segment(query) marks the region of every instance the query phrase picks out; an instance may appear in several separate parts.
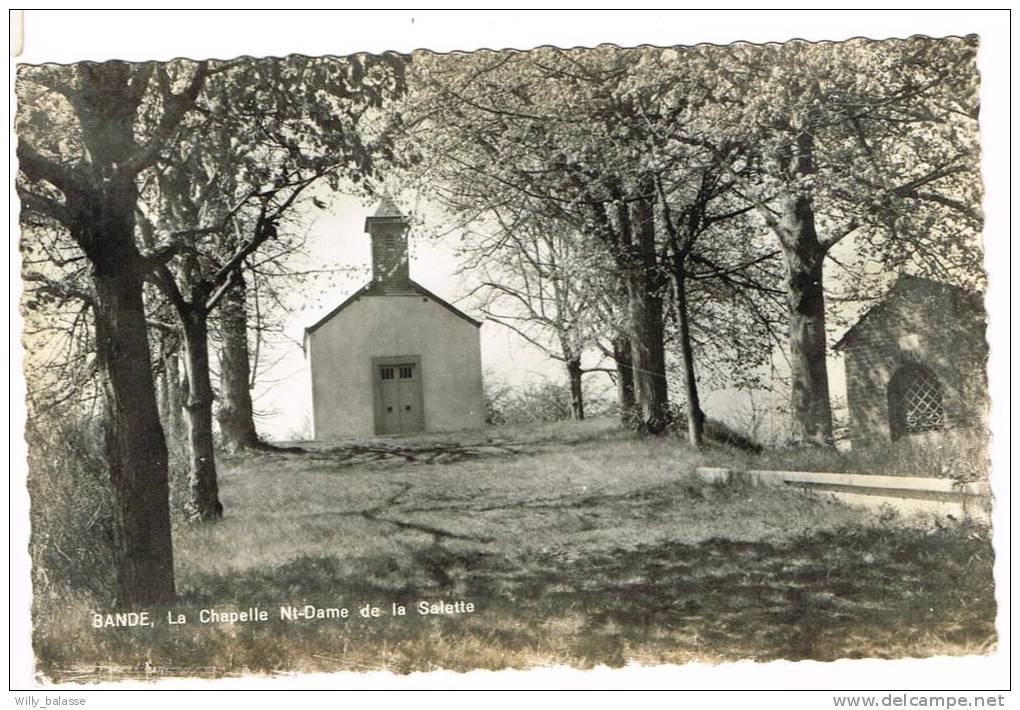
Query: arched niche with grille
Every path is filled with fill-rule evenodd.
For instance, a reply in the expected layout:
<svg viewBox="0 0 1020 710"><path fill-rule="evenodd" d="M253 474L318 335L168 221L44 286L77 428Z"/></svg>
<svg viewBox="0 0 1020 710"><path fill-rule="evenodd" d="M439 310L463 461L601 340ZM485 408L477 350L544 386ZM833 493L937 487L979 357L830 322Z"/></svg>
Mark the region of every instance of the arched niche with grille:
<svg viewBox="0 0 1020 710"><path fill-rule="evenodd" d="M943 430L946 424L943 386L936 376L927 368L917 365L905 365L898 370L890 380L888 391L890 430L893 439L897 439L905 435L929 431Z"/></svg>

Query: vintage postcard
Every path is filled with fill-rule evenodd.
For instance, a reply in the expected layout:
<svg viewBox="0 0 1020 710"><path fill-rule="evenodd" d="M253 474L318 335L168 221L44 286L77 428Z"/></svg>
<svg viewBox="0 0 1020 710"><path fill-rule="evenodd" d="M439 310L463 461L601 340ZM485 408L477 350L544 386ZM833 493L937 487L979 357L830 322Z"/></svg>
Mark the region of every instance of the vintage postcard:
<svg viewBox="0 0 1020 710"><path fill-rule="evenodd" d="M812 41L776 33L768 42L600 44L450 52L413 49L221 56L128 61L87 51L74 63L21 62L14 81L23 359L34 681L45 686L192 679L247 679L329 673L464 671L990 656L998 652L992 481L1009 473L990 465L989 300L981 139L980 34L918 32Z"/></svg>

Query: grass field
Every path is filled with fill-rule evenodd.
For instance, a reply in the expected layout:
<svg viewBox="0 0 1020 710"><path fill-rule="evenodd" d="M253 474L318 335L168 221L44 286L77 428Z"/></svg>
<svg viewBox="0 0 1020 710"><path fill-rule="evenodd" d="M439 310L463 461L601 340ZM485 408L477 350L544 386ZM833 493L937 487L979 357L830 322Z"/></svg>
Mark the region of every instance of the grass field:
<svg viewBox="0 0 1020 710"><path fill-rule="evenodd" d="M155 627L92 629L87 599L37 600L35 641L39 673L52 680L353 670L501 669L565 663L575 665L709 661L921 656L988 652L994 643L993 555L988 531L970 524L907 521L890 514L865 513L796 490L720 487L693 482L692 468L733 454L719 448L693 453L677 439L638 439L616 429L611 421L500 429L461 435L302 445L303 451L266 452L227 459L220 465L225 520L203 527L177 526L175 537L179 605L154 611ZM245 610L254 605L269 612L267 623L198 624L200 609ZM349 619L278 621L280 606L350 609ZM472 613L420 616L414 606L419 600L472 603ZM356 611L363 603L381 607L379 618L361 618ZM189 618L183 626L165 624L167 610ZM407 616L392 616L393 603L406 605Z"/></svg>

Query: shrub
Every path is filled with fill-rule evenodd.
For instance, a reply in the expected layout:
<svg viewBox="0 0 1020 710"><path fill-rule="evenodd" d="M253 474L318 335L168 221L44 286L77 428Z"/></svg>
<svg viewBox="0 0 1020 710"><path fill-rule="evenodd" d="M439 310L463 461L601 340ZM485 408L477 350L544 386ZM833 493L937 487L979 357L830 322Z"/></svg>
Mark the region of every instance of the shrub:
<svg viewBox="0 0 1020 710"><path fill-rule="evenodd" d="M518 386L513 386L498 382L492 383L487 382L484 395L485 415L486 424L492 425L515 424L526 424L567 420L571 418L571 394L568 386L551 382L547 382ZM616 413L617 407L615 401L601 396L587 388L584 394L585 418L596 418Z"/></svg>
<svg viewBox="0 0 1020 710"><path fill-rule="evenodd" d="M920 437L905 437L889 444L855 448L848 455L854 468L874 473L921 475L967 481L987 480L989 467L988 436L983 429L957 429Z"/></svg>
<svg viewBox="0 0 1020 710"><path fill-rule="evenodd" d="M707 419L705 423L705 436L707 440L725 444L746 451L757 453L762 450L762 446L743 433L737 431L726 423L712 419Z"/></svg>
<svg viewBox="0 0 1020 710"><path fill-rule="evenodd" d="M729 422L712 418L706 418L704 425L704 437L706 441L720 443L745 451L756 453L761 452L763 447L758 443L750 433L740 430ZM684 403L671 402L670 407L670 430L678 436L687 437L687 417Z"/></svg>
<svg viewBox="0 0 1020 710"><path fill-rule="evenodd" d="M101 419L69 416L30 420L26 430L28 449L31 535L30 548L34 594L37 603L47 599L64 598L68 593L88 595L99 600L110 600L113 592L113 510L107 463L104 453L104 435Z"/></svg>
<svg viewBox="0 0 1020 710"><path fill-rule="evenodd" d="M25 431L28 450L31 536L29 550L32 561L32 582L38 611L73 598L84 598L102 605L112 600L115 574L113 557L114 509L105 448L103 418L66 414L30 419ZM171 510L177 525L184 521L182 513L187 493L188 450L186 441L167 441L169 452Z"/></svg>
<svg viewBox="0 0 1020 710"><path fill-rule="evenodd" d="M981 430L959 429L917 438L905 438L895 442L853 448L845 452L830 448L807 446L769 447L759 455L744 461L741 465L754 468L783 468L789 470L848 472L867 474L935 477L966 481L986 480L988 475L988 436Z"/></svg>

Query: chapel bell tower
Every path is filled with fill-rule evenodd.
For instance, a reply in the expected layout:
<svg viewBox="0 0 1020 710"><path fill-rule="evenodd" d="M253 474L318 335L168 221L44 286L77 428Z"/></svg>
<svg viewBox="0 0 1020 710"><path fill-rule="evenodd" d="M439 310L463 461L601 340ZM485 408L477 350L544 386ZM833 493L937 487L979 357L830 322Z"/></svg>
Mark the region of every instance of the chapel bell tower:
<svg viewBox="0 0 1020 710"><path fill-rule="evenodd" d="M373 215L365 219L365 231L370 234L372 245L372 274L373 282L380 285L401 286L409 282L408 236L409 222L399 210L388 192L384 192L378 207Z"/></svg>

